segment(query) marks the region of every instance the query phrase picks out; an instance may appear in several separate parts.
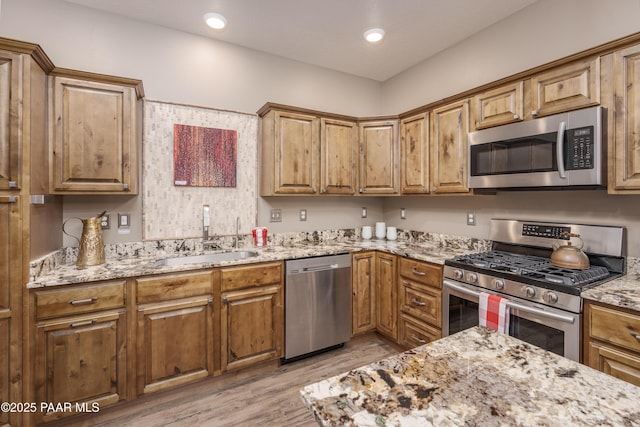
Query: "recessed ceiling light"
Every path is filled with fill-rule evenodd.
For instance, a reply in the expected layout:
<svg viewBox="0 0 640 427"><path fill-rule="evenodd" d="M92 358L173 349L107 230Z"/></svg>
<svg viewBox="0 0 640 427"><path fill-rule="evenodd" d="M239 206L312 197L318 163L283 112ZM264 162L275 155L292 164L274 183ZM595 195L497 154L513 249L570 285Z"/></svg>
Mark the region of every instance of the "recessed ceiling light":
<svg viewBox="0 0 640 427"><path fill-rule="evenodd" d="M216 13L207 13L204 15L204 19L208 26L214 29L219 30L226 28L227 21L225 17L220 14Z"/></svg>
<svg viewBox="0 0 640 427"><path fill-rule="evenodd" d="M373 29L371 29L366 31L364 34L364 38L369 42L374 43L378 42L383 39L383 38L385 34L384 30L377 28Z"/></svg>

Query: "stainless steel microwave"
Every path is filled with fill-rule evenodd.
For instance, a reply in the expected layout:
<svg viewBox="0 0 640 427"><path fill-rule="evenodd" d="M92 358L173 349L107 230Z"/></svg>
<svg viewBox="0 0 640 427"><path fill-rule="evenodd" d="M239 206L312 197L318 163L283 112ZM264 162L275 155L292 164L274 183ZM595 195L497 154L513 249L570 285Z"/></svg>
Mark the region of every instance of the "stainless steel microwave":
<svg viewBox="0 0 640 427"><path fill-rule="evenodd" d="M528 188L543 189L551 187L578 187L582 186L593 188L605 185L606 163L604 146L606 139L604 122L606 118L604 107L593 107L561 114L481 130L469 133L469 187L476 189L499 189Z"/></svg>

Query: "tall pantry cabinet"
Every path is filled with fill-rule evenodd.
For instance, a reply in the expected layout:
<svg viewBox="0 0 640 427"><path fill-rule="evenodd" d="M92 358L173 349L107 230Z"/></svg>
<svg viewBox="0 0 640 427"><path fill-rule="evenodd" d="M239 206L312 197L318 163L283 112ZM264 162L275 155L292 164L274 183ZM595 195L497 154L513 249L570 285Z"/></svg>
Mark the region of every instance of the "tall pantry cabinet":
<svg viewBox="0 0 640 427"><path fill-rule="evenodd" d="M0 401L5 402L24 402L23 385L29 380L27 372L23 370L22 361L29 344L23 341L22 309L25 285L29 280L29 261L61 247L62 243L62 232L55 231L62 218L61 201L57 198L48 197L48 153L46 124L47 102L47 73L53 69L52 63L38 45L0 38ZM20 425L21 413L2 411L0 415L0 424Z"/></svg>

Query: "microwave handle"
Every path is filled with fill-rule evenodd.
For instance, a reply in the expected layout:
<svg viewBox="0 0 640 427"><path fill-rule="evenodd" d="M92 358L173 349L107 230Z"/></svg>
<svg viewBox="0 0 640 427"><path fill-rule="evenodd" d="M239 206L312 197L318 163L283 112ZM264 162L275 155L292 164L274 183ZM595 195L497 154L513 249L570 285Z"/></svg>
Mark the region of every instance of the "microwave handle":
<svg viewBox="0 0 640 427"><path fill-rule="evenodd" d="M556 146L557 164L558 171L560 178L565 179L566 177L566 172L564 168L564 136L566 129L566 122L562 121L559 125L557 136Z"/></svg>

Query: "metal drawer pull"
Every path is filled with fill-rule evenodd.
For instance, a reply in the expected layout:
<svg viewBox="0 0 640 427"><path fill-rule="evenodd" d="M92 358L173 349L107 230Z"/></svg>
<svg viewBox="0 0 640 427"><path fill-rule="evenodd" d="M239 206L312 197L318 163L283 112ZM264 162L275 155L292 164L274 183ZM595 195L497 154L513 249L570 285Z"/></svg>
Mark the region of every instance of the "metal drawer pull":
<svg viewBox="0 0 640 427"><path fill-rule="evenodd" d="M639 341L640 341L640 333L632 332L630 334Z"/></svg>
<svg viewBox="0 0 640 427"><path fill-rule="evenodd" d="M421 272L414 269L413 268L412 272L414 275L421 276L425 276L426 274L425 272Z"/></svg>
<svg viewBox="0 0 640 427"><path fill-rule="evenodd" d="M94 320L90 320L88 321L78 322L72 323L71 322L70 327L75 328L84 326L88 326L92 325L97 322Z"/></svg>
<svg viewBox="0 0 640 427"><path fill-rule="evenodd" d="M424 302L422 302L418 300L415 298L414 297L411 301L411 304L418 306L424 306L427 304Z"/></svg>
<svg viewBox="0 0 640 427"><path fill-rule="evenodd" d="M75 300L69 301L69 304L74 305L92 304L96 302L97 301L97 297L91 297L91 298Z"/></svg>
<svg viewBox="0 0 640 427"><path fill-rule="evenodd" d="M412 333L411 337L413 340L419 343L424 344L426 343L426 340L421 339L416 336L413 334Z"/></svg>

